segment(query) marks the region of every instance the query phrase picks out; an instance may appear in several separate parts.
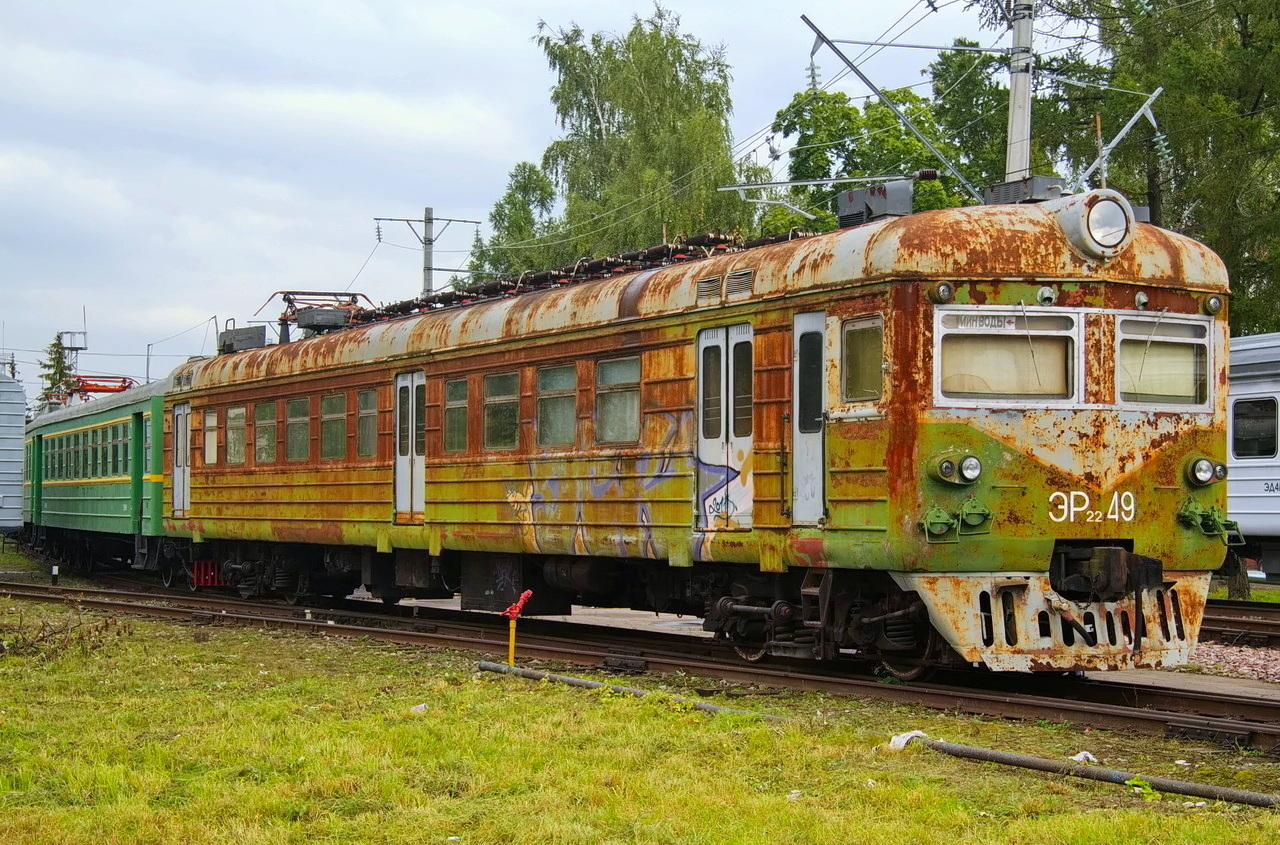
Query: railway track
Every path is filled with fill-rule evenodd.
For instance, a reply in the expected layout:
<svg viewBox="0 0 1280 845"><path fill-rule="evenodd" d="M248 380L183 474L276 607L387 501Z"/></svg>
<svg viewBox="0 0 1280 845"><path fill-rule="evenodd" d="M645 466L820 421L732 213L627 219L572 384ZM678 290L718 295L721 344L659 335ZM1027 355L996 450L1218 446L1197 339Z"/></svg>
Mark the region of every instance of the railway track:
<svg viewBox="0 0 1280 845"><path fill-rule="evenodd" d="M1271 602L1209 601L1201 630L1200 640L1214 639L1228 644L1270 647L1280 646L1280 604Z"/></svg>
<svg viewBox="0 0 1280 845"><path fill-rule="evenodd" d="M1028 720L1044 720L1241 746L1280 756L1280 701L1258 698L1074 678L950 672L941 683L887 684L867 673L865 661L839 662L831 666L794 662L745 664L725 645L709 639L649 631L528 619L520 621L519 657L621 672L685 673L735 682L910 704L956 712ZM284 628L329 636L364 637L379 641L472 651L493 655L506 654L506 620L490 615L401 606L394 614L361 608L373 603L344 601L328 606L271 605L200 593L63 588L0 582L0 598L69 603L103 612L146 615L200 625L229 624Z"/></svg>

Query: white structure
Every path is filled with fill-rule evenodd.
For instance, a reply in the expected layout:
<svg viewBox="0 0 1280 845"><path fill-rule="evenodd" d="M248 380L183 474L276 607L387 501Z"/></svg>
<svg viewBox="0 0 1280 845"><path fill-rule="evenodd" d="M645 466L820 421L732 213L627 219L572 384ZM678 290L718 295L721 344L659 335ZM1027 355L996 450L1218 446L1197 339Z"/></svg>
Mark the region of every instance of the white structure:
<svg viewBox="0 0 1280 845"><path fill-rule="evenodd" d="M6 534L15 533L22 528L23 480L23 437L25 421L26 399L22 386L16 381L4 374L0 374L0 533Z"/></svg>
<svg viewBox="0 0 1280 845"><path fill-rule="evenodd" d="M1280 332L1231 339L1230 362L1228 515L1238 523L1246 541L1242 554L1258 560L1269 580L1280 580L1280 420Z"/></svg>

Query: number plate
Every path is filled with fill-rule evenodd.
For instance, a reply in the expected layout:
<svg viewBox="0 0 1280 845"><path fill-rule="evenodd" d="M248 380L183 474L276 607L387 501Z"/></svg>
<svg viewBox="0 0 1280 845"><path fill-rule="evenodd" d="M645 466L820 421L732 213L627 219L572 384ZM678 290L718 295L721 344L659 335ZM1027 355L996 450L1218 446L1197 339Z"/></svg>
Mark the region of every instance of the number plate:
<svg viewBox="0 0 1280 845"><path fill-rule="evenodd" d="M1109 500L1095 504L1087 492L1076 490L1069 491L1054 491L1049 497L1049 519L1057 523L1073 523L1132 522L1136 516L1136 496L1130 491L1118 491L1111 494Z"/></svg>

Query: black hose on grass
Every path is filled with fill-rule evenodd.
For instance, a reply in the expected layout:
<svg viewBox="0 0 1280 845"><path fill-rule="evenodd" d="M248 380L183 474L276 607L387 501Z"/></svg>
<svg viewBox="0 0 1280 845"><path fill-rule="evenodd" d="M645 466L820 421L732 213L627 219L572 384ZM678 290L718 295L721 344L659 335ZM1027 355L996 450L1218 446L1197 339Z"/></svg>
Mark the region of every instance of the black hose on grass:
<svg viewBox="0 0 1280 845"><path fill-rule="evenodd" d="M604 683L568 676L560 675L485 661L480 661L477 666L481 670L514 675L533 680L547 680L587 689L607 689L611 691L636 697L645 697L649 691ZM672 696L672 700L704 712L743 715L771 721L782 721L781 717L760 714Z"/></svg>
<svg viewBox="0 0 1280 845"><path fill-rule="evenodd" d="M929 748L952 756L984 761L1124 785L1135 780L1145 784L1155 791L1186 795L1239 804L1271 808L1280 807L1280 795L1268 794L1157 777L1147 777L1117 770L1064 762L983 748L957 744L916 736L906 741L919 741Z"/></svg>

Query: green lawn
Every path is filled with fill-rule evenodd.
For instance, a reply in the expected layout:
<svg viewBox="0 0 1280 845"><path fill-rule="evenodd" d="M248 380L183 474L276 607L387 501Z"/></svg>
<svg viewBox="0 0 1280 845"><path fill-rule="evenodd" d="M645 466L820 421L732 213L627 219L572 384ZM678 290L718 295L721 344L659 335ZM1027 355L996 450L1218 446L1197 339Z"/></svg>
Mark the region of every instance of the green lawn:
<svg viewBox="0 0 1280 845"><path fill-rule="evenodd" d="M927 710L824 696L738 688L689 677L624 679L620 682L696 698L695 689L722 688L713 699L730 707L794 717L787 724L694 712L661 695L639 700L475 671L477 656L239 628L198 628L77 613L69 608L0 601L0 811L0 842L96 843L457 842L881 843L1280 842L1280 812L1218 805L1189 807L1180 795L1153 801L1122 787L956 760L917 747L894 753L885 747L889 735L919 728L936 738L1059 759L1088 749L1108 768L1280 793L1280 762L1257 754L1051 725L950 717ZM45 569L16 555L0 555L0 570Z"/></svg>
<svg viewBox="0 0 1280 845"><path fill-rule="evenodd" d="M1112 768L1280 792L1280 764L1258 755L1069 728L949 717L913 708L810 695L746 693L718 698L729 706L795 716L787 725L693 712L662 696L638 700L474 671L475 656L234 628L191 628L147 621L114 620L0 599L0 628L12 651L0 658L0 840L7 843L524 842L834 843L865 842L1271 842L1280 837L1280 813L1219 805L1189 808L1179 796L1148 802L1128 789L956 760L921 749L887 751L886 736L919 727L934 737L1059 758L1087 749ZM682 695L716 683L680 677L665 680L666 689ZM79 624L20 653L43 623L46 631ZM628 682L657 688L660 679L642 678Z"/></svg>

